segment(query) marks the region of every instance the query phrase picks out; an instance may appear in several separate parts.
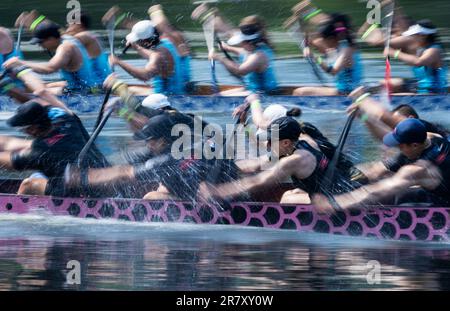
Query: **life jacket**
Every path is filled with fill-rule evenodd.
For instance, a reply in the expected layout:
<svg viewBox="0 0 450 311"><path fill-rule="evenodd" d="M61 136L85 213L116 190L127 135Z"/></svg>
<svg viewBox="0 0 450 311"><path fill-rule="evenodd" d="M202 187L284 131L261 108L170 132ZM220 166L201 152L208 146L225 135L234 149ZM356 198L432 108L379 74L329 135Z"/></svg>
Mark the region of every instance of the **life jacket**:
<svg viewBox="0 0 450 311"><path fill-rule="evenodd" d="M313 139L314 139L320 149L328 159L332 160L336 151L336 146L329 141L320 131L319 129L312 124L307 122L304 122L299 125L301 125L302 133L309 135ZM338 161L337 166L340 169L346 171L355 166L354 165L353 162L349 159L347 155L341 154Z"/></svg>
<svg viewBox="0 0 450 311"><path fill-rule="evenodd" d="M327 183L329 189L324 189L322 185L325 181L325 177L330 163L334 156L337 148L313 125L309 123L301 123L302 133L309 135L315 141L319 148L319 151L313 147L307 142L303 140L298 141L295 146L295 150L305 150L310 152L316 159L316 168L310 176L304 179L300 180L294 176L291 176L295 186L300 188L310 194L317 193L317 192L334 194L339 193L348 192L368 182L367 177L358 169L354 165L347 155L342 153L339 158L336 165L334 177L332 182Z"/></svg>
<svg viewBox="0 0 450 311"><path fill-rule="evenodd" d="M442 176L442 180L440 185L435 189L431 192L445 199L450 203L450 143L447 139L443 138L432 138L431 141L433 145L423 153L420 159L427 160L431 162L437 166L440 171Z"/></svg>

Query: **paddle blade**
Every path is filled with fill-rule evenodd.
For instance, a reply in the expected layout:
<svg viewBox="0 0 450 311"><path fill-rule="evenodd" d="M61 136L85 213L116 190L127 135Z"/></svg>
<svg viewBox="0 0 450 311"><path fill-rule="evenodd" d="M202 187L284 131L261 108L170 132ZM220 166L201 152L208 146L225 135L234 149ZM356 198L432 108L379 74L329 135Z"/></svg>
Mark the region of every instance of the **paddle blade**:
<svg viewBox="0 0 450 311"><path fill-rule="evenodd" d="M381 101L384 105L384 106L390 110L391 110L391 66L389 57L386 57L386 59L385 64L386 62L385 71L385 86L383 94L381 96Z"/></svg>
<svg viewBox="0 0 450 311"><path fill-rule="evenodd" d="M393 19L394 13L395 3L394 1L390 1L383 7L382 12L382 19L381 23L384 31L385 39L385 49L389 49L390 45L391 33ZM391 66L389 57L386 57L385 76L385 86L384 91L381 95L381 101L387 109L391 109L391 88L390 90L391 84Z"/></svg>
<svg viewBox="0 0 450 311"><path fill-rule="evenodd" d="M15 48L16 52L19 52L21 43L21 39L23 31L24 26L23 22L21 22L18 30L16 46Z"/></svg>
<svg viewBox="0 0 450 311"><path fill-rule="evenodd" d="M214 25L215 21L215 19L214 15L211 15L202 25L204 33L205 39L207 46L209 54L210 53L214 52L215 31Z"/></svg>
<svg viewBox="0 0 450 311"><path fill-rule="evenodd" d="M109 44L111 56L112 55L114 54L114 38L115 22L116 20L114 16L109 20L109 21L107 25L108 37Z"/></svg>

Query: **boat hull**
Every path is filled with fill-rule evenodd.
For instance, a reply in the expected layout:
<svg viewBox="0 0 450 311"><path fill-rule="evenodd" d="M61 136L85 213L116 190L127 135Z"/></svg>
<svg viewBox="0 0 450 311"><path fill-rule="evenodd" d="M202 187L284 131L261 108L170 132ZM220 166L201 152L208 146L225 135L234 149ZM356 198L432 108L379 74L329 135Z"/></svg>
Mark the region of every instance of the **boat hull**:
<svg viewBox="0 0 450 311"><path fill-rule="evenodd" d="M173 106L181 111L193 111L228 112L244 102L244 97L235 96L235 97L196 95L176 96L170 96L170 100ZM265 104L277 103L289 106L297 106L303 108L330 110L339 110L343 111L351 104L351 100L345 96L266 96L263 100ZM441 110L450 110L450 95L399 95L392 97L392 105L409 104L421 111ZM71 109L82 114L97 113L104 99L104 95L91 95L85 96L79 95L61 96L62 101ZM4 96L0 96L0 111L15 111L17 105L11 98Z"/></svg>
<svg viewBox="0 0 450 311"><path fill-rule="evenodd" d="M243 202L231 203L224 207L216 205L194 205L190 203L167 201L160 202L130 199L93 199L71 198L56 198L41 196L0 195L0 214L8 213L25 214L39 211L52 215L102 219L115 219L125 221L148 222L168 222L219 225L234 225L260 227L274 229L294 230L302 232L315 232L342 235L368 237L383 239L422 241L448 241L450 232L450 208L432 207L379 207L341 212L334 215L328 215L318 214L312 205L283 205L276 203L253 203Z"/></svg>

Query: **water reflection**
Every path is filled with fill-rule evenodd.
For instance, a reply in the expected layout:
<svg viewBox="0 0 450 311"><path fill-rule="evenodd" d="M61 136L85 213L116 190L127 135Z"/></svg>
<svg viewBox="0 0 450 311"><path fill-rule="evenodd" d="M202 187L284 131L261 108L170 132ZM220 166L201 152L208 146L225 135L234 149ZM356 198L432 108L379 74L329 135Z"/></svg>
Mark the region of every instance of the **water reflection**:
<svg viewBox="0 0 450 311"><path fill-rule="evenodd" d="M237 242L232 237L228 243L226 235L217 240L204 238L205 231L192 232L185 238L177 234L162 235L158 233L152 237L121 240L102 240L78 238L37 237L32 239L18 238L0 240L0 290L233 290L377 290L384 289L405 290L409 289L450 290L450 246L436 244L432 246L409 243L383 242L383 247L366 240L358 240L359 247L346 243L354 240L342 237L327 240L329 236L311 235L306 240L299 234L290 232L286 239L273 238L255 243ZM81 264L81 285L66 285L66 263L71 260L78 260ZM368 285L367 280L367 262L375 260L381 264L381 284ZM229 228L230 234L246 234L244 229ZM273 232L257 229L261 238ZM321 239L322 245L314 244Z"/></svg>

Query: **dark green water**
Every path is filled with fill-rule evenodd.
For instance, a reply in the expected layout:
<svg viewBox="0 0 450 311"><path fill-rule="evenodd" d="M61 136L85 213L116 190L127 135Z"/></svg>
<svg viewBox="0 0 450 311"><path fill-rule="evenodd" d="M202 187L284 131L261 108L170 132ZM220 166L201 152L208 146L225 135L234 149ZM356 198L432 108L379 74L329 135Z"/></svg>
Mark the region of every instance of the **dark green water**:
<svg viewBox="0 0 450 311"><path fill-rule="evenodd" d="M187 36L195 53L206 53L201 26L190 18L191 13L195 7L190 0L152 1L116 1L80 0L82 10L87 11L92 17L92 28L103 31L104 27L101 23L101 18L111 6L118 5L125 11L132 12L137 19L148 19L147 10L151 5L159 3L163 5L166 14L173 24L185 31L189 32ZM221 2L217 5L224 16L236 26L243 17L254 14L258 14L264 17L270 32L270 37L274 44L277 55L298 55L298 45L290 39L282 28L283 21L291 15L290 9L299 1L295 0L227 0ZM23 11L37 10L62 26L66 25L66 17L69 11L66 7L67 1L31 0L22 1L4 0L0 2L0 26L11 28L19 14ZM450 2L445 0L424 1L420 0L396 1L412 19L417 20L428 18L441 28L440 34L445 44L448 46L450 23L447 17L450 9ZM325 11L330 13L335 12L347 13L351 16L355 29L364 23L368 12L365 1L355 0L332 1L328 0L312 1ZM27 58L34 58L42 56L35 53L29 55L29 47L25 46L24 50ZM363 49L381 58L381 51L370 49L363 45ZM121 34L116 34L116 48L127 31L125 31ZM30 34L25 33L23 39L28 41ZM106 42L106 35L103 36Z"/></svg>
<svg viewBox="0 0 450 311"><path fill-rule="evenodd" d="M87 11L93 16L94 28L102 28L100 21L101 16L113 5L118 5L125 10L132 12L139 18L147 18L146 11L152 4L162 4L169 18L178 26L186 30L197 30L201 32L201 28L190 19L190 14L195 7L190 0L150 1L134 0L126 1L122 0L118 1L80 0L82 9ZM216 5L231 22L238 23L240 19L248 15L259 14L265 18L270 29L280 29L283 22L290 14L290 10L299 0L225 0ZM0 20L2 25L11 27L14 23L16 17L23 11L37 9L52 19L64 25L65 17L68 11L66 7L67 1L33 0L18 1L10 0L3 0L0 5ZM403 7L406 13L417 19L430 18L440 27L450 28L450 23L448 19L448 12L450 8L450 3L445 0L433 0L429 1L419 0L396 0L397 4ZM351 0L318 0L312 2L327 12L341 12L349 14L357 26L364 22L367 11L365 1Z"/></svg>

